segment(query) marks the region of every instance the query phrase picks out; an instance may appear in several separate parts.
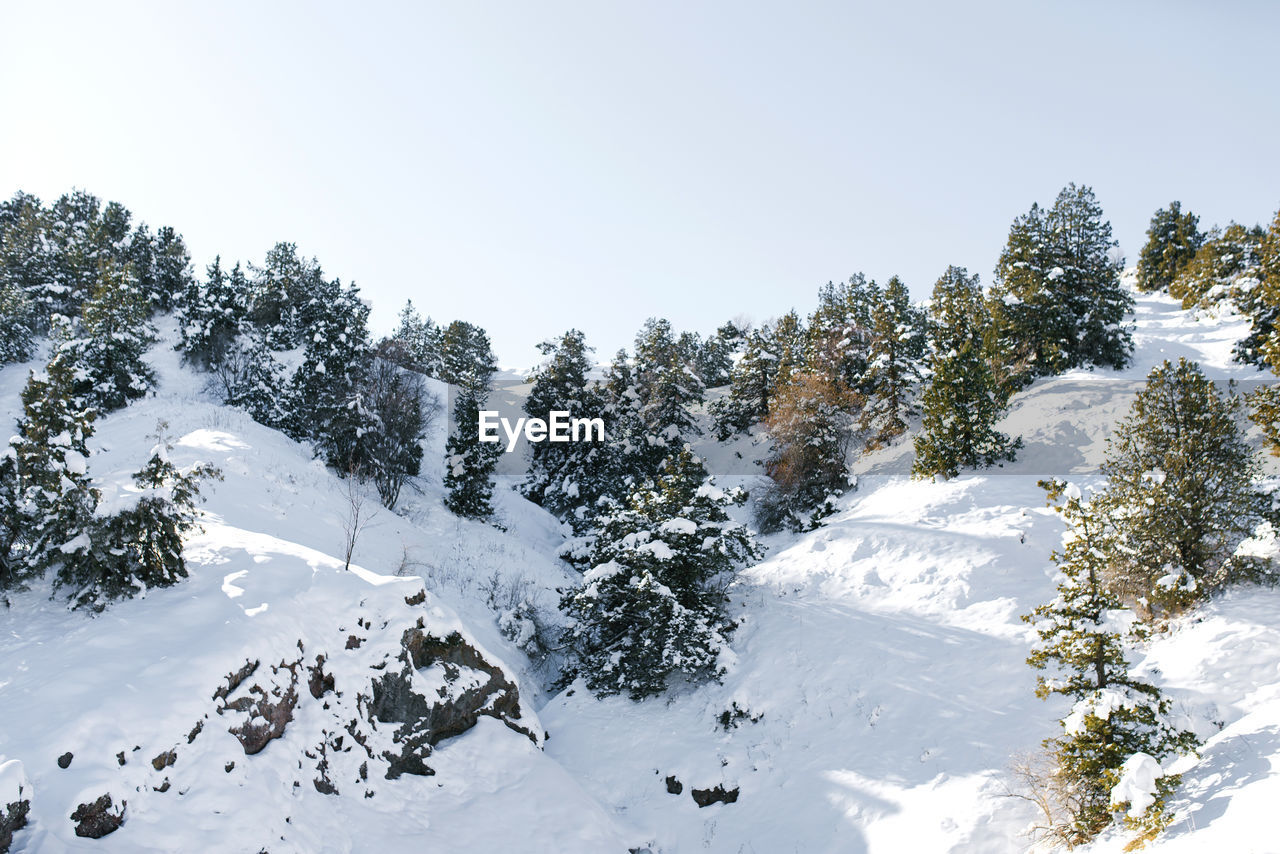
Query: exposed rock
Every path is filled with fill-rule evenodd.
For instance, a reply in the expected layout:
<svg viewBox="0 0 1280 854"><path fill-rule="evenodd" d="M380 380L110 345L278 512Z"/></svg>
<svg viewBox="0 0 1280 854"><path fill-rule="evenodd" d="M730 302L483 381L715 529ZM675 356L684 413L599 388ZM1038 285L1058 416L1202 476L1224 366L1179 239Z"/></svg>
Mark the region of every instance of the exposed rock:
<svg viewBox="0 0 1280 854"><path fill-rule="evenodd" d="M736 803L740 791L737 787L727 790L720 785L710 789L692 789L691 793L694 800L701 809L716 803Z"/></svg>
<svg viewBox="0 0 1280 854"><path fill-rule="evenodd" d="M95 839L105 836L119 828L124 820L124 812L128 801L122 801L118 812L113 811L112 796L108 793L103 795L93 802L80 804L69 818L77 823L75 834L80 837Z"/></svg>
<svg viewBox="0 0 1280 854"><path fill-rule="evenodd" d="M363 644L363 639L353 634L348 636L345 647L346 650L358 649Z"/></svg>
<svg viewBox="0 0 1280 854"><path fill-rule="evenodd" d="M197 721L192 730L188 733L187 742L189 744L193 743L196 737L202 732L203 726L203 719L198 721Z"/></svg>
<svg viewBox="0 0 1280 854"><path fill-rule="evenodd" d="M225 701L247 678L255 672L260 663L258 660L248 661L238 670L228 674L227 678L227 684L216 689L213 695L213 699Z"/></svg>
<svg viewBox="0 0 1280 854"><path fill-rule="evenodd" d="M73 761L73 753L69 751L58 757L57 762L58 766L62 769L67 769Z"/></svg>
<svg viewBox="0 0 1280 854"><path fill-rule="evenodd" d="M172 766L176 761L176 750L171 750L160 753L151 762L153 768L157 771L163 770L164 768Z"/></svg>
<svg viewBox="0 0 1280 854"><path fill-rule="evenodd" d="M228 701L218 709L219 713L233 711L246 713L247 717L238 725L229 728L229 732L239 740L247 756L262 752L269 742L282 736L288 723L293 719L293 713L298 701L297 687L299 660L289 663L284 662L271 668L271 679L267 680L268 688L256 683L249 688L246 695Z"/></svg>
<svg viewBox="0 0 1280 854"><path fill-rule="evenodd" d="M153 787L153 790L160 793L165 793L170 789L171 785L169 778L165 777L160 787Z"/></svg>
<svg viewBox="0 0 1280 854"><path fill-rule="evenodd" d="M332 674L326 674L323 669L326 658L322 655L317 655L315 665L308 667L309 677L308 684L309 690L313 698L320 699L324 694L335 690L334 678Z"/></svg>
<svg viewBox="0 0 1280 854"><path fill-rule="evenodd" d="M235 767L235 761L230 761L225 764L224 769L225 773L230 773Z"/></svg>
<svg viewBox="0 0 1280 854"><path fill-rule="evenodd" d="M674 775L666 776L666 789L669 794L678 795L682 793L683 789L683 785Z"/></svg>
<svg viewBox="0 0 1280 854"><path fill-rule="evenodd" d="M436 743L471 729L481 715L494 717L537 743L536 736L517 723L521 717L518 690L499 668L487 661L455 631L443 640L424 632L421 619L417 627L405 631L402 637L401 670L389 672L373 682L373 696L368 701L368 715L377 721L401 723L392 739L402 746L399 753L385 752L383 756L390 763L385 776L391 780L403 774L430 775L434 773L424 761ZM441 678L443 683L434 693L438 696L428 697L414 690L414 672L432 668L434 678Z"/></svg>
<svg viewBox="0 0 1280 854"><path fill-rule="evenodd" d="M124 766L126 763L126 755L124 751L121 751L116 754L116 758L120 766Z"/></svg>
<svg viewBox="0 0 1280 854"><path fill-rule="evenodd" d="M425 589L421 589L415 594L404 598L407 605L414 606L422 604L426 598L426 593Z"/></svg>
<svg viewBox="0 0 1280 854"><path fill-rule="evenodd" d="M14 832L25 826L30 807L30 800L22 798L6 805L0 806L0 854L8 852L12 843ZM19 795L23 789L19 786Z"/></svg>

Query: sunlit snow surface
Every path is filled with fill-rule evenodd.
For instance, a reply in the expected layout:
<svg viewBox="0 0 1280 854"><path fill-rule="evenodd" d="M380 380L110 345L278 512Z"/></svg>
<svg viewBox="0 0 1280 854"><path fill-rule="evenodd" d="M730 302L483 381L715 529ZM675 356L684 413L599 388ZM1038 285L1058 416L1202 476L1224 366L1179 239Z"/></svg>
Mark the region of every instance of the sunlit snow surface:
<svg viewBox="0 0 1280 854"><path fill-rule="evenodd" d="M1005 469L936 484L909 481L909 442L859 460L860 486L818 532L767 538L768 556L731 589L736 663L722 684L680 689L646 702L595 698L579 686L553 695L540 672L500 633L487 589L517 589L549 614L574 573L553 557L562 535L556 521L503 488L496 499L507 531L455 520L440 505L444 427L433 434L421 493L408 491L400 514L377 513L357 544L351 573L342 570L345 489L304 448L210 401L164 343L153 351L161 392L99 422L89 472L109 487L126 485L153 445L157 420L167 421L175 463L214 462L226 479L209 485L204 530L187 545L191 580L114 606L97 618L68 612L45 588L14 596L0 615L0 796L24 774L32 797L32 823L15 837L16 851L584 851L843 852L1026 851L1034 809L1008 794L1010 758L1056 733L1069 704L1036 700L1026 657L1033 633L1018 617L1053 594L1051 553L1063 531L1034 481L1044 474L1068 475L1086 489L1094 484L1106 437L1150 367L1164 357L1193 356L1217 379L1258 375L1229 361L1231 344L1244 333L1239 318L1195 318L1158 296L1138 299L1135 365L1122 373L1081 371L1039 382L1016 399L1003 427L1028 441L1021 460ZM248 757L215 714L190 746L186 734L210 708L211 693L244 659L296 656L297 643L330 653L339 685L357 675L343 670L344 641L357 619L400 621L413 615L439 633L458 628L518 681L526 719L550 735L543 748L487 717L431 756L436 776L380 781L373 799L350 787L337 796L318 793L297 765L321 721L306 710L260 754ZM1185 775L1173 802L1175 822L1152 851L1264 851L1280 779L1280 592L1239 589L1152 641L1134 663L1169 694L1180 721L1206 739L1201 756L1166 769ZM100 841L77 840L68 817L75 806L108 791L129 802L125 825ZM724 485L751 485L766 445L741 439L727 446L698 442ZM0 370L0 397L13 419L27 367ZM691 789L738 788L738 802L698 808ZM176 745L179 760L161 773L148 760ZM1119 851L1127 839L1118 833L1093 848ZM432 594L419 606L403 601L424 584ZM54 760L69 750L75 759L65 771ZM667 777L680 781L681 794L668 794Z"/></svg>

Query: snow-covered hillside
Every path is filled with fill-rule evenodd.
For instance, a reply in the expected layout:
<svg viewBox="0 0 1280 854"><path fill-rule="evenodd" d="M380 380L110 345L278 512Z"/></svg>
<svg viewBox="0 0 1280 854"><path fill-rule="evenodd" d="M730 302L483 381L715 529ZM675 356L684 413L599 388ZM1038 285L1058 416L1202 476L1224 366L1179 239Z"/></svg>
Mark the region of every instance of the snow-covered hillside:
<svg viewBox="0 0 1280 854"><path fill-rule="evenodd" d="M455 519L439 505L440 429L420 494L407 495L399 516L382 510L359 537L350 573L342 568L343 530L351 495L305 448L207 399L164 342L152 350L161 392L99 422L91 465L95 478L121 488L151 449L157 421L167 421L177 462L214 462L226 479L209 485L204 530L188 544L191 580L112 607L96 618L70 612L44 588L12 596L0 620L0 807L21 782L31 805L28 827L15 834L14 851L435 851L1001 852L1026 850L1035 808L1011 795L1010 762L1056 732L1064 704L1036 700L1026 657L1033 634L1019 616L1053 595L1051 554L1063 532L1035 480L1052 473L1091 483L1111 428L1154 362L1187 354L1218 379L1256 377L1228 358L1243 325L1234 318L1197 318L1162 297L1141 296L1138 304L1135 364L1123 373L1077 372L1040 382L1016 398L1002 429L1023 435L1028 447L1013 466L938 483L911 481L909 441L859 461L860 483L821 530L767 538L768 555L732 588L735 661L724 681L637 703L621 696L600 700L579 685L553 695L544 674L499 626L498 613L525 598L549 615L573 571L553 557L563 535L555 521L508 490L498 492L504 531ZM1275 848L1260 837L1280 781L1280 591L1240 588L1150 642L1137 666L1172 698L1177 714L1206 741L1200 761L1184 760L1174 823L1151 851L1264 851ZM122 828L96 841L76 838L72 812L109 792L115 810L127 800ZM750 472L763 447L744 441L711 451L712 470ZM439 742L425 748L399 717L430 708ZM13 418L26 366L0 371L0 401ZM1119 835L1095 843L1096 851L1122 849ZM395 774L417 760L435 774ZM280 736L249 752L274 725Z"/></svg>

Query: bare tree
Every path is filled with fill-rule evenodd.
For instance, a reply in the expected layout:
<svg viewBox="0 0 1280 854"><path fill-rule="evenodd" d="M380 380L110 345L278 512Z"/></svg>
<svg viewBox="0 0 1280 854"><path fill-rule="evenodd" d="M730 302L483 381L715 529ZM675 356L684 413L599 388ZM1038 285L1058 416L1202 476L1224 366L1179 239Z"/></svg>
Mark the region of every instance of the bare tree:
<svg viewBox="0 0 1280 854"><path fill-rule="evenodd" d="M370 506L364 486L364 477L358 464L352 463L343 479L345 487L344 495L348 511L343 519L344 541L344 570L349 570L357 541L360 535L381 509L377 506Z"/></svg>
<svg viewBox="0 0 1280 854"><path fill-rule="evenodd" d="M440 402L427 391L424 375L406 370L387 360L376 359L369 375L365 396L375 425L362 439L372 478L384 506L394 508L405 482L419 473L423 454L422 442L440 414Z"/></svg>

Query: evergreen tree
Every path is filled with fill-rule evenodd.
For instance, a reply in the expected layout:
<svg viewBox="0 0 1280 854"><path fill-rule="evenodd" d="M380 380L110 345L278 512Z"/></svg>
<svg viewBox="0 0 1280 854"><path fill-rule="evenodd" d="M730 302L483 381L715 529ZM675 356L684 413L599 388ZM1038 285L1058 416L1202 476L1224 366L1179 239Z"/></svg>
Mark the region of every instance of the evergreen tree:
<svg viewBox="0 0 1280 854"><path fill-rule="evenodd" d="M1051 209L1045 210L1034 204L1028 214L1016 219L998 263L990 304L995 334L993 352L1009 363L1025 366L1021 382L1083 366L1123 367L1128 362L1132 346L1130 331L1122 322L1132 308L1132 298L1119 282L1120 265L1113 257L1116 242L1091 189L1072 184L1062 190Z"/></svg>
<svg viewBox="0 0 1280 854"><path fill-rule="evenodd" d="M78 330L62 327L52 360L71 365L76 377L74 388L81 405L106 413L123 407L131 401L145 395L155 384L155 374L143 357L155 339L154 330L148 319L149 307L133 276L132 268L107 261L102 264L90 300L84 303Z"/></svg>
<svg viewBox="0 0 1280 854"><path fill-rule="evenodd" d="M753 424L767 416L778 367L778 359L772 325L767 324L760 328L746 333L743 356L731 369L729 394L711 404L710 410L715 419L715 436L722 441L737 433L745 432Z"/></svg>
<svg viewBox="0 0 1280 854"><path fill-rule="evenodd" d="M454 427L446 443L446 468L444 483L447 494L445 502L447 508L456 515L479 520L488 520L494 515L491 502L493 490L492 474L504 447L499 443L483 443L479 441L479 412L483 408L487 390L482 393L474 389L463 388L458 391L454 401Z"/></svg>
<svg viewBox="0 0 1280 854"><path fill-rule="evenodd" d="M27 578L43 576L50 572L76 574L92 563L90 533L100 492L92 486L87 473L88 447L96 412L84 406L75 392L75 368L72 363L55 359L39 374L32 372L21 396L24 412L12 447L25 546L23 563L15 564L10 578L20 583Z"/></svg>
<svg viewBox="0 0 1280 854"><path fill-rule="evenodd" d="M866 445L869 450L885 446L907 431L909 420L918 414L916 398L926 346L926 318L924 312L911 304L909 291L899 277L893 276L882 291L877 290L871 314L868 363L863 384L867 395L859 425L866 435Z"/></svg>
<svg viewBox="0 0 1280 854"><path fill-rule="evenodd" d="M177 301L177 316L180 339L177 348L182 351L185 361L208 371L221 363L240 335L249 331L250 292L248 281L238 263L229 273L223 271L219 256L207 269L205 282L199 282L193 277L187 281Z"/></svg>
<svg viewBox="0 0 1280 854"><path fill-rule="evenodd" d="M1175 364L1166 361L1154 369L1123 420L1108 441L1108 454L1101 471L1109 478L1106 492L1095 501L1114 526L1115 552L1107 580L1128 601L1158 613L1178 610L1234 581L1255 576L1262 568L1254 558L1236 555L1238 544L1252 535L1264 518L1265 503L1253 485L1260 469L1252 451L1246 443L1239 423L1241 400L1231 391L1222 396L1194 363L1181 359Z"/></svg>
<svg viewBox="0 0 1280 854"><path fill-rule="evenodd" d="M432 377L441 377L443 372L442 349L442 331L429 317L424 320L418 313L410 299L400 313L400 322L393 334L379 345L379 355L407 369Z"/></svg>
<svg viewBox="0 0 1280 854"><path fill-rule="evenodd" d="M189 253L182 237L172 227L164 226L157 231L153 249L153 276L149 297L154 310L165 312L171 311L182 293L186 291L195 278Z"/></svg>
<svg viewBox="0 0 1280 854"><path fill-rule="evenodd" d="M200 463L181 470L168 459L170 445L161 438L144 467L133 476L137 492L95 521L90 530L90 555L88 560L65 564L59 568L56 586L70 588L72 607L101 611L110 601L144 593L150 588L171 586L188 576L183 553L183 536L195 528L198 515L196 507L202 479L222 477L214 466Z"/></svg>
<svg viewBox="0 0 1280 854"><path fill-rule="evenodd" d="M296 426L296 418L288 408L291 401L288 396L289 384L283 368L276 360L266 343L263 331L252 328L232 341L216 362L210 364L211 385L223 404L243 409L254 421L269 427L283 429L294 419L292 426Z"/></svg>
<svg viewBox="0 0 1280 854"><path fill-rule="evenodd" d="M1257 272L1258 246L1264 235L1260 227L1249 228L1232 222L1226 229L1214 228L1206 235L1194 256L1185 264L1170 284L1169 293L1187 309L1195 307L1208 308L1217 303L1244 296Z"/></svg>
<svg viewBox="0 0 1280 854"><path fill-rule="evenodd" d="M851 487L847 456L853 441L856 418L862 402L858 395L820 372L795 374L792 381L779 391L766 424L773 443L773 453L766 464L766 472L774 483L758 504L756 518L762 531L771 532L784 527L797 531L812 526L834 510L834 501Z"/></svg>
<svg viewBox="0 0 1280 854"><path fill-rule="evenodd" d="M371 359L367 328L369 308L361 299L354 285L345 287L337 279L317 282L317 290L299 312L300 319L306 322L302 362L292 377L286 431L296 438L313 440L328 463L344 473L362 467L359 452L360 436L370 427L370 417L361 394Z"/></svg>
<svg viewBox="0 0 1280 854"><path fill-rule="evenodd" d="M612 471L610 448L606 442L570 442L562 443L545 442L532 444L529 471L523 489L524 495L559 518L581 528L589 517L597 499L609 489ZM570 419L604 417L606 407L604 397L587 377L591 368L590 349L585 343L585 336L579 330L570 330L557 340L542 343L538 348L546 359L530 378L531 388L523 408L527 416L549 420L551 411L567 412Z"/></svg>
<svg viewBox="0 0 1280 854"><path fill-rule="evenodd" d="M696 372L706 388L720 387L730 383L733 358L743 340L741 334L733 324L729 323L723 326L705 340L696 356Z"/></svg>
<svg viewBox="0 0 1280 854"><path fill-rule="evenodd" d="M1277 332L1277 320L1280 316L1280 211L1279 210L1259 245L1258 282L1252 293L1251 307L1252 330L1250 336L1237 346L1237 359L1266 365L1274 375L1280 372L1280 336ZM1251 416L1264 433L1273 454L1280 454L1280 388L1272 382L1257 389L1250 397Z"/></svg>
<svg viewBox="0 0 1280 854"><path fill-rule="evenodd" d="M454 321L444 331L441 342L442 379L454 386L453 427L446 446L446 469L444 484L447 491L446 506L457 515L486 521L492 517L491 497L493 489L492 474L503 449L501 443L482 443L479 439L479 413L484 407L491 389L492 377L498 368L484 329L462 321Z"/></svg>
<svg viewBox="0 0 1280 854"><path fill-rule="evenodd" d="M1055 762L1051 778L1040 782L1057 811L1048 830L1054 840L1072 846L1091 840L1114 821L1114 810L1132 797L1119 788L1126 764L1143 755L1155 761L1196 748L1195 736L1168 725L1169 703L1154 686L1135 677L1125 656L1126 640L1142 637L1142 629L1105 581L1109 572L1107 554L1112 552L1105 510L1084 501L1076 488L1059 482L1046 484L1052 501L1066 495L1065 503L1057 508L1069 525L1062 551L1052 555L1062 577L1056 598L1023 619L1034 624L1040 640L1027 661L1034 668L1051 674L1037 676L1036 696L1062 695L1075 700L1071 713L1062 722L1064 733L1043 743ZM1180 780L1175 774L1158 778L1153 801L1145 810L1130 808L1127 823L1149 838L1168 824L1164 802Z"/></svg>
<svg viewBox="0 0 1280 854"><path fill-rule="evenodd" d="M740 493L724 493L711 483L700 461L685 448L666 459L656 480L647 480L633 487L624 505L602 519L591 560L592 568L584 575L582 584L565 594L560 604L572 621L564 636L573 654L565 679L582 677L590 689L602 695L626 692L635 700L660 693L678 676L690 679L719 678L724 671L723 656L733 624L725 610L725 589L735 569L760 555L746 528L732 522L724 509L745 499Z"/></svg>
<svg viewBox="0 0 1280 854"><path fill-rule="evenodd" d="M991 322L977 276L969 276L966 270L952 266L936 283L930 305L929 334L929 380L922 397L923 424L921 433L914 440L916 457L912 473L918 477L938 475L948 478L956 476L961 468L987 467L1013 459L1022 439L1012 441L993 427L1005 408L1005 400L988 359L988 338Z"/></svg>
<svg viewBox="0 0 1280 854"><path fill-rule="evenodd" d="M37 198L19 192L10 200L0 205L0 364L27 360L33 350L34 338L48 329L47 307L43 303L43 288L50 275L48 248L44 237L46 229L46 214Z"/></svg>
<svg viewBox="0 0 1280 854"><path fill-rule="evenodd" d="M1173 201L1167 209L1160 209L1154 214L1147 232L1147 241L1142 250L1137 267L1137 285L1140 291L1167 291L1170 285L1196 254L1204 238L1198 230L1198 217L1189 211L1184 214L1179 201Z"/></svg>
<svg viewBox="0 0 1280 854"><path fill-rule="evenodd" d="M855 392L864 392L873 335L872 327L874 306L881 297L879 286L857 273L846 284L838 285L829 282L819 292L819 305L809 320L805 334L805 370L822 372L829 381ZM777 382L779 389L788 381L787 370L780 369Z"/></svg>
<svg viewBox="0 0 1280 854"><path fill-rule="evenodd" d="M262 267L251 266L252 320L263 332L268 347L273 350L286 350L297 346L313 325L314 314L324 314L327 308L312 298L332 290L332 283L326 281L320 265L314 258L307 260L299 257L295 243L278 242L267 254Z"/></svg>
<svg viewBox="0 0 1280 854"><path fill-rule="evenodd" d="M670 323L664 319L650 318L638 334L635 343L635 389L640 401L640 412L655 455L652 463L644 468L650 473L671 448L681 447L685 436L695 436L701 433L691 409L703 402L704 388L689 359L695 354L696 348L682 348L672 334Z"/></svg>

